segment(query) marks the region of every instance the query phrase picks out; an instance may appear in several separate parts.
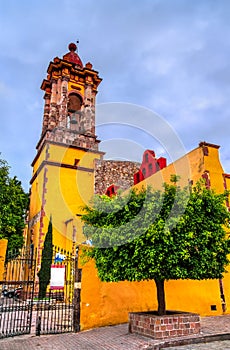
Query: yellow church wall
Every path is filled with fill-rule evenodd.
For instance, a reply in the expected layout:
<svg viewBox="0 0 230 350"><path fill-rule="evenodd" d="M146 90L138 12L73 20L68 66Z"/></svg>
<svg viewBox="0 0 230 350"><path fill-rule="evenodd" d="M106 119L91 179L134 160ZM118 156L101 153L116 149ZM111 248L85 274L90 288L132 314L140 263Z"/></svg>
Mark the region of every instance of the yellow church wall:
<svg viewBox="0 0 230 350"><path fill-rule="evenodd" d="M43 184L44 176L44 169L41 170L41 171L33 182L31 186L30 203L29 219L27 235L27 244L28 246L31 242L31 238L36 249L38 247L39 235L40 219L42 203Z"/></svg>
<svg viewBox="0 0 230 350"><path fill-rule="evenodd" d="M128 312L157 310L157 302L156 289L154 281L130 282L101 282L98 277L93 259L85 264L79 264L79 268L82 268L81 297L81 331L95 327L128 322ZM188 280L171 280L165 282L166 305L168 310L172 310L192 312L197 312L202 316L219 315L223 314L219 289L219 280L213 280L196 281ZM216 305L216 311L211 309L211 305ZM229 298L229 294L225 297Z"/></svg>
<svg viewBox="0 0 230 350"><path fill-rule="evenodd" d="M51 143L47 143L34 163L34 177L31 188L30 209L30 221L41 212L42 202L44 208L45 216L43 219L43 225L42 232L46 234L50 217L52 217L53 231L53 244L61 249L71 251L74 239L77 243L81 243L86 240L82 233L82 224L80 218L82 207L87 204L93 195L94 183L94 164L95 158L100 158L102 153L95 151L86 151L82 149L55 144ZM35 247L39 247L40 224L39 220L29 228L33 230L34 242ZM75 159L80 160L75 167Z"/></svg>
<svg viewBox="0 0 230 350"><path fill-rule="evenodd" d="M112 324L127 322L128 318L128 312L156 310L157 306L156 290L154 281L108 283L100 281L93 261L82 266L81 313L81 329L85 329ZM186 186L192 179L194 184L200 179L205 171L209 171L211 183L211 187L216 189L219 192L223 192L223 170L219 158L218 148L208 146L208 156L204 155L202 147L198 147L157 173L136 185L135 187L139 189L149 184L154 188L162 188L162 182L170 182L170 176L175 173L180 176L180 186ZM221 299L220 294L219 280L209 280L198 281L188 280L171 280L165 282L166 301L167 309L196 312L203 316L219 315L223 314ZM226 304L226 313L230 313L230 274L225 272L223 280L224 292ZM228 188L230 188L230 180L228 177L226 181ZM211 305L215 306L217 310L211 310ZM230 266L226 269L230 272Z"/></svg>
<svg viewBox="0 0 230 350"><path fill-rule="evenodd" d="M33 243L36 248L38 247L39 229L39 222L38 222L36 223L30 228L28 228L28 233L27 237L28 241L27 242L27 246L29 246L32 241ZM32 240L29 239L32 238ZM30 229L30 233L29 231Z"/></svg>
<svg viewBox="0 0 230 350"><path fill-rule="evenodd" d="M41 210L42 196L43 181L44 175L44 170L40 172L36 179L32 184L31 188L30 203L30 220L35 215Z"/></svg>
<svg viewBox="0 0 230 350"><path fill-rule="evenodd" d="M4 267L6 254L8 241L7 239L0 239L0 280L3 280L4 274Z"/></svg>
<svg viewBox="0 0 230 350"><path fill-rule="evenodd" d="M82 266L80 262L79 268L82 268L81 297L81 318L80 322L81 326L81 330L91 329L90 328L127 322L128 318L128 311L143 311L156 309L157 306L156 301L156 291L154 281L132 282L127 282L127 281L115 283L116 282L101 282L97 276L97 271L94 262L91 260Z"/></svg>
<svg viewBox="0 0 230 350"><path fill-rule="evenodd" d="M83 83L79 84L81 83L77 83L77 85L72 79L68 84L68 92L72 92L72 91L76 93L76 90L83 98L85 89Z"/></svg>
<svg viewBox="0 0 230 350"><path fill-rule="evenodd" d="M230 176L225 178L226 184L227 191L228 190L230 190Z"/></svg>
<svg viewBox="0 0 230 350"><path fill-rule="evenodd" d="M33 175L38 171L39 167L42 163L42 162L46 160L46 146L42 148L38 157L35 158L32 164L33 168Z"/></svg>
<svg viewBox="0 0 230 350"><path fill-rule="evenodd" d="M86 151L84 149L62 146L64 145L49 144L49 154L48 161L51 161L74 166L75 164L75 160L79 159L79 163L76 165L79 167L83 167L91 169L93 169L94 165L94 162L95 158L100 158L102 153L101 152L93 151L92 150Z"/></svg>
<svg viewBox="0 0 230 350"><path fill-rule="evenodd" d="M200 281L194 280L173 280L167 281L165 286L166 296L167 309L174 310L178 310L198 313L203 316L220 315L222 314L222 309L219 288L219 282L216 278L215 280L204 280ZM216 305L216 311L211 311L211 305Z"/></svg>
<svg viewBox="0 0 230 350"><path fill-rule="evenodd" d="M223 282L224 296L225 296L226 308L227 309L226 312L229 313L230 313L230 265L229 265L226 270L227 270L227 273L224 274ZM229 259L230 261L230 257L229 255Z"/></svg>
<svg viewBox="0 0 230 350"><path fill-rule="evenodd" d="M143 185L143 183L148 184L157 189L161 188L163 182L169 182L171 174L176 174L180 176L180 180L179 183L182 187L188 185L188 180L192 179L194 184L201 179L202 175L205 171L209 172L211 186L215 191L219 193L224 191L223 178L223 169L219 159L219 147L214 145L207 145L208 151L208 155L204 155L202 146L198 147L165 168L135 186L136 188L140 189ZM220 298L219 283L217 280L197 281L186 280L184 281L170 281L166 283L166 287L168 304L168 309L180 309L194 312L198 312L202 315L222 314L221 300ZM228 272L224 277L223 282L227 308L226 312L230 312L230 301L229 297L230 291L230 276ZM217 311L211 311L210 305L217 305ZM226 178L227 189L228 187L230 190L230 179ZM181 297L176 296L178 290L181 296Z"/></svg>
<svg viewBox="0 0 230 350"><path fill-rule="evenodd" d="M69 148L63 148L51 145L50 150L50 155L49 160L54 162L58 160L65 164L74 165L74 159L80 159L78 166L80 166L78 170L70 168L48 165L47 178L48 176L47 189L45 210L47 216L52 215L53 227L59 233L59 241L55 244L63 246L63 239L67 238L68 240L72 241L73 237L73 225L76 227L76 239L77 243L81 243L85 238L82 233L82 224L79 217L82 211L82 207L87 204L93 195L94 181L93 167L95 158L100 158L100 154L92 152L83 152L85 151Z"/></svg>
<svg viewBox="0 0 230 350"><path fill-rule="evenodd" d="M211 188L215 189L216 192L219 193L224 191L223 180L223 175L224 171L219 159L219 149L215 147L208 147L208 156L204 156L204 163L205 171L206 169L209 173Z"/></svg>
<svg viewBox="0 0 230 350"><path fill-rule="evenodd" d="M80 174L73 169L61 168L49 165L47 174L48 178L47 187L46 203L45 208L46 216L48 217L52 216L54 244L68 250L66 239L72 242L73 236L73 226L76 226L77 242L82 242L83 238L82 233L80 219L76 216L81 212L80 207L85 204L84 197L92 197L93 177L91 173L84 172L84 174ZM87 183L82 192L79 191L79 181L81 183ZM83 188L81 185L80 188Z"/></svg>
<svg viewBox="0 0 230 350"><path fill-rule="evenodd" d="M40 219L42 206L42 202L44 187L44 167L42 168L39 166L45 161L46 157L46 146L40 151L39 157L35 158L34 162L32 163L33 167L32 181L31 185L29 218L29 222L27 236L27 244L31 244L31 237L35 248L37 248L39 244L39 237Z"/></svg>

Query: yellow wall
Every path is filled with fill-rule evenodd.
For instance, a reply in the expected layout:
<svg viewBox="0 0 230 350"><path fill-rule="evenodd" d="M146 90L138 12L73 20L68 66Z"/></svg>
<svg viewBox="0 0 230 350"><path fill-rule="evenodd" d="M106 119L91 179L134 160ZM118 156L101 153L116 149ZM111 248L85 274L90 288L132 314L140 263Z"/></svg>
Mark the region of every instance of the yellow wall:
<svg viewBox="0 0 230 350"><path fill-rule="evenodd" d="M226 306L227 310L225 311L228 313L230 313L230 266L227 267L227 272L224 276L223 283L224 292L225 296ZM230 260L230 257L229 258Z"/></svg>
<svg viewBox="0 0 230 350"><path fill-rule="evenodd" d="M0 242L0 280L3 280L4 270L4 268L6 253L8 241L5 239L1 239Z"/></svg>
<svg viewBox="0 0 230 350"><path fill-rule="evenodd" d="M32 184L30 220L41 210L41 205L45 198L45 214L43 232L47 232L49 218L52 214L54 238L54 245L70 251L72 247L73 231L76 226L76 238L77 244L82 243L85 239L82 233L82 225L80 219L76 214L81 214L81 207L90 201L94 188L94 173L90 171L94 169L94 160L102 155L98 152L86 152L81 149L77 149L51 144L47 144L35 163L34 169L38 169L41 163L46 160L53 163L47 163L47 181L44 194L44 167ZM102 282L98 279L97 274L93 261L82 266L81 313L81 330L99 326L128 322L128 311L142 311L157 309L156 289L153 281L108 283ZM209 171L211 186L219 192L224 191L223 178L223 170L219 160L218 149L209 145L208 149L209 155L205 157L202 147L198 147L157 173L138 184L137 189L150 184L155 188L161 188L163 182L169 182L171 174L176 174L181 176L180 183L181 187L187 185L191 179L195 183L199 180L204 172ZM203 315L222 315L222 310L219 286L219 280L198 281L184 280L165 282L167 309L172 309L197 312ZM228 272L223 280L225 298L227 308L226 312L230 312L230 277ZM38 220L33 226L35 234L34 242L35 246L39 245L38 238L40 222ZM75 159L80 159L78 170L54 165L56 163L73 166ZM211 305L216 305L217 311L211 311ZM230 189L230 179L226 178L226 184Z"/></svg>
<svg viewBox="0 0 230 350"><path fill-rule="evenodd" d="M157 306L156 291L155 285L153 281L108 283L99 281L93 260L82 266L81 313L81 329L88 329L94 327L127 322L128 318L128 312L133 311L141 311L156 310ZM219 192L223 192L224 188L223 183L223 170L219 160L218 148L208 146L209 155L205 157L201 146L195 149L164 169L138 184L137 188L150 184L155 188L161 188L164 181L168 183L171 175L175 173L181 176L180 183L181 186L188 185L188 180L193 180L194 185L200 179L204 171L209 171L210 176L211 186ZM206 280L202 281L182 280L172 280L165 283L167 309L196 312L203 316L212 315L219 315L223 314L219 286L219 280ZM223 281L224 291L226 302L227 313L230 313L230 273L225 273ZM211 311L211 305L216 305L216 311ZM230 190L230 178L226 180Z"/></svg>
<svg viewBox="0 0 230 350"><path fill-rule="evenodd" d="M156 289L154 281L130 282L101 282L97 276L97 271L92 260L84 264L78 264L82 271L81 296L81 330L108 325L123 323L128 322L128 312L157 310L157 304ZM166 306L168 310L172 310L192 312L198 312L201 316L218 315L222 315L222 310L218 280L206 280L202 281L182 280L170 280L165 283ZM230 281L229 274L226 274L224 280L226 302L230 307L230 297L229 288L226 288ZM216 311L211 311L211 305L216 305Z"/></svg>
<svg viewBox="0 0 230 350"><path fill-rule="evenodd" d="M120 283L101 282L97 276L97 271L93 261L88 262L82 266L80 258L80 263L79 267L82 268L81 311L81 330L107 325L116 324L128 321L128 311L144 311L154 309L157 307L156 300L156 291L154 281L132 282L118 282Z"/></svg>
<svg viewBox="0 0 230 350"><path fill-rule="evenodd" d="M157 305L156 290L154 281L132 282L121 282L117 283L107 282L101 282L97 276L97 272L93 262L91 261L82 266L81 313L81 330L108 325L115 324L124 323L128 321L128 312L157 310ZM219 280L194 281L190 280L172 280L165 283L165 288L167 309L172 310L192 312L196 312L203 316L219 315L223 314L222 309L219 288ZM230 306L230 279L229 274L225 274L224 282L226 305ZM216 305L216 311L211 309L211 305ZM229 306L225 312L229 313Z"/></svg>
<svg viewBox="0 0 230 350"><path fill-rule="evenodd" d="M61 249L72 250L73 238L77 243L81 243L86 240L82 233L82 224L80 218L83 206L88 203L93 194L94 188L94 160L101 157L101 153L91 151L87 152L81 149L51 143L47 143L34 163L34 168L33 175L35 176L31 187L30 208L29 220L30 224L29 232L33 231L33 241L36 248L42 248L43 243L39 243L39 235L41 231L46 234L50 217L52 217L53 229L53 244ZM40 230L40 216L43 204L45 215L42 220L43 227ZM79 159L78 169L74 168L75 159ZM44 234L42 239L44 240Z"/></svg>

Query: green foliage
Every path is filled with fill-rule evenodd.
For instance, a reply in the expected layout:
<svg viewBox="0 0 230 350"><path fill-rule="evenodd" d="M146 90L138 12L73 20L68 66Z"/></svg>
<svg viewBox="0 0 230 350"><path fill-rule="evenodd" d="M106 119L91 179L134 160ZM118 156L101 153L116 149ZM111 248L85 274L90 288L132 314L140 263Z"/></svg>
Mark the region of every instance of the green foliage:
<svg viewBox="0 0 230 350"><path fill-rule="evenodd" d="M52 223L51 218L48 227L48 229L44 242L42 253L41 267L39 273L38 271L39 283L39 299L41 299L45 298L46 294L47 286L49 285L51 276L51 268L53 253L53 242Z"/></svg>
<svg viewBox="0 0 230 350"><path fill-rule="evenodd" d="M160 211L162 198L160 198L160 191L151 192L150 190L142 190L139 194L133 189L126 196L119 195L110 199L108 196L95 196L92 208L88 206L84 208L86 214L82 216L82 220L85 221L84 234L88 237L92 238L95 246L100 247L120 246L128 242L132 242L134 238L143 235L149 227L149 222L155 219Z"/></svg>
<svg viewBox="0 0 230 350"><path fill-rule="evenodd" d="M229 227L230 215L224 203L227 194L216 194L199 183L192 189L182 189L175 184L177 179L173 178L174 184L164 184L164 191L154 191L149 188L138 192L132 189L128 196L121 196L109 198L105 196L97 197L93 203L93 208L85 207L85 213L82 218L86 225L85 232L92 240L94 246L85 253L88 257L94 258L100 279L104 281L133 281L150 280L161 281L173 279L210 279L221 278L229 261L227 255L230 251L229 242L226 236L225 228Z"/></svg>
<svg viewBox="0 0 230 350"><path fill-rule="evenodd" d="M15 177L11 178L9 175L9 167L6 161L0 159L0 239L4 238L8 239L8 251L19 251L23 244L23 230L25 226L25 222L26 212L28 208L29 197L24 191L22 187L21 182Z"/></svg>
<svg viewBox="0 0 230 350"><path fill-rule="evenodd" d="M181 177L175 174L172 174L170 177L170 182L174 183L175 186L177 182L178 182L180 178Z"/></svg>

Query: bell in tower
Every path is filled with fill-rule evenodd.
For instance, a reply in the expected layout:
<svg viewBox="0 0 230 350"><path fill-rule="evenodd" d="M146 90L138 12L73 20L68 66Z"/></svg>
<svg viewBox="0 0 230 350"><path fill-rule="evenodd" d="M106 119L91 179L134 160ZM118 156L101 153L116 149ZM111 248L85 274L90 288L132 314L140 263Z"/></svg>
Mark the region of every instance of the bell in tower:
<svg viewBox="0 0 230 350"><path fill-rule="evenodd" d="M77 52L77 45L72 42L69 46L69 52L61 59L57 57L50 63L47 71L48 75L42 84L41 89L45 91L44 99L45 99L42 134L38 147L41 147L45 140L48 140L69 145L70 144L86 148L91 148L97 150L99 141L96 139L95 130L95 108L97 89L102 79L99 77L98 72L92 69L92 64L88 63L84 66Z"/></svg>
<svg viewBox="0 0 230 350"><path fill-rule="evenodd" d="M81 96L74 93L71 93L68 98L68 103L67 105L70 128L79 132L81 131L80 129L81 115L82 101Z"/></svg>

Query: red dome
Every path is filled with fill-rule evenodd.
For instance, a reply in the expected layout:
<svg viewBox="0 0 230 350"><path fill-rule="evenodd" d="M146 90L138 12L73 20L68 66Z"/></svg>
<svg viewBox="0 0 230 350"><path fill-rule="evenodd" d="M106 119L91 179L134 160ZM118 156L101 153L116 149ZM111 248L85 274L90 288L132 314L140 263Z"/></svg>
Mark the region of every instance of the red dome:
<svg viewBox="0 0 230 350"><path fill-rule="evenodd" d="M76 44L74 43L70 43L68 47L70 51L70 52L64 55L63 58L65 60L69 62L73 63L77 65L81 68L83 68L83 64L80 58L76 52L75 52L77 48Z"/></svg>

